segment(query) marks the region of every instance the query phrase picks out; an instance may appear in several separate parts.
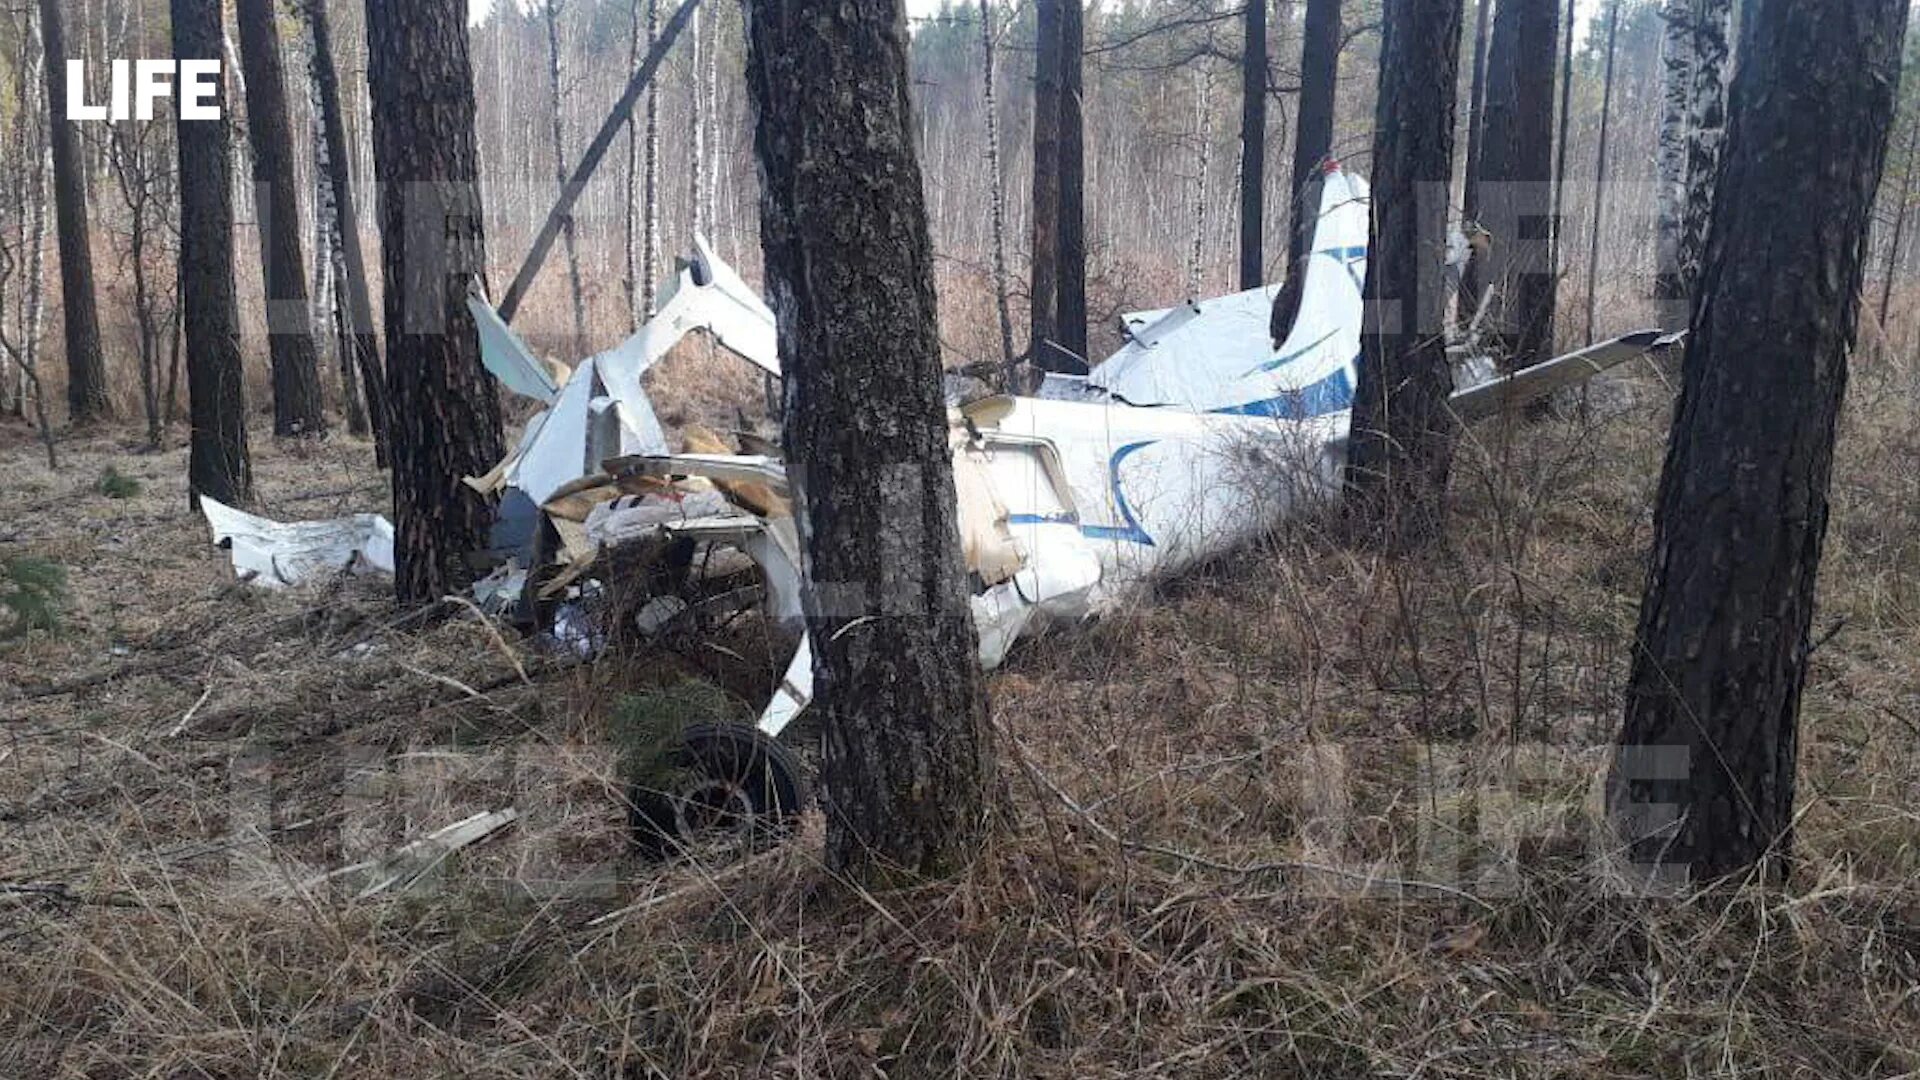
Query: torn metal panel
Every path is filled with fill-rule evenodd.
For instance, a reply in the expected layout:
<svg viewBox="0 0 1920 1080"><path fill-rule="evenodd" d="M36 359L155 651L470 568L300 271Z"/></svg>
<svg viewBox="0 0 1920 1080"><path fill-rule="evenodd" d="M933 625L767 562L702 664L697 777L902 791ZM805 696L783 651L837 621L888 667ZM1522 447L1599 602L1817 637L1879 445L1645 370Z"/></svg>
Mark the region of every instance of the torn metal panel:
<svg viewBox="0 0 1920 1080"><path fill-rule="evenodd" d="M200 508L210 527L215 544L228 547L236 574L253 574L254 583L271 588L284 588L321 580L347 569L388 574L394 573L393 526L385 517L374 514L358 514L330 520L283 523L241 511L201 495Z"/></svg>

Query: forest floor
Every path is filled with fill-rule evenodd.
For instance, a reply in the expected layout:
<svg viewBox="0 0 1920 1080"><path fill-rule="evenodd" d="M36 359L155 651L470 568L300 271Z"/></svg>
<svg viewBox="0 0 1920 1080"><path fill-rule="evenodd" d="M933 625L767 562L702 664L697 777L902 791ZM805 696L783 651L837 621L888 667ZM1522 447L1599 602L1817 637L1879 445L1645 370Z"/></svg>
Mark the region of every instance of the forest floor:
<svg viewBox="0 0 1920 1080"><path fill-rule="evenodd" d="M1461 449L1449 543L1421 560L1390 560L1342 548L1309 520L1123 614L1025 645L991 682L1006 807L990 850L958 879L877 894L848 887L820 866L817 816L784 847L647 865L627 855L611 718L687 675L717 677L738 716L779 657L732 650L749 671L719 677L721 654L627 655L569 668L467 613L423 629L399 622L383 582L356 578L280 593L239 586L184 496L185 449L144 453L134 431L68 438L56 473L24 428L0 426L0 556L57 562L70 582L59 629L0 643L0 1074L11 1076L1235 1076L1394 1077L1899 1076L1920 1064L1920 395L1911 366L1859 363L1845 421L1803 727L1796 863L1784 889L1639 890L1617 875L1593 819L1594 793L1618 721L1670 396L1650 371L1619 379L1594 419L1484 425ZM385 508L383 480L362 440L293 447L255 440L261 513L290 520ZM446 862L424 886L367 897L325 873L481 811L513 807L516 823ZM109 466L141 489L107 495Z"/></svg>

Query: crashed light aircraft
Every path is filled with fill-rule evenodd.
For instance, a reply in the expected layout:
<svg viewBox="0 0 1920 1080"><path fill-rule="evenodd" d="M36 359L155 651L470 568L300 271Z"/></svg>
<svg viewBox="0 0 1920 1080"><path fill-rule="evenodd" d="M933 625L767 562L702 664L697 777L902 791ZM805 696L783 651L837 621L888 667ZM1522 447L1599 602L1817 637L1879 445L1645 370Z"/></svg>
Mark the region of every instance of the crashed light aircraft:
<svg viewBox="0 0 1920 1080"><path fill-rule="evenodd" d="M1268 335L1275 286L1123 317L1124 346L1085 376L1048 375L1037 396L984 396L949 409L949 446L982 665L996 668L1016 640L1047 625L1078 622L1138 597L1144 585L1245 546L1303 508L1339 497L1361 345L1369 222L1368 189L1363 179L1336 168L1328 171L1296 322L1277 350ZM477 292L469 298L487 366L506 387L545 404L508 458L472 486L503 498L496 547L529 575L498 587L523 594L522 611L547 612L618 563L622 550L668 551L674 544L742 552L760 570L766 616L798 633L798 647L757 723L690 730L685 757L698 779L681 792L633 792L639 831L673 838L716 823L768 823L795 815L807 797L797 761L778 741L812 700L813 664L802 613L802 563L785 466L774 454L735 454L703 431L686 433L687 452L671 452L641 377L688 333L698 329L767 375L779 375L775 319L757 295L700 240L696 251L669 283L658 311L631 339L570 369L537 360ZM1679 335L1637 332L1498 378L1485 358L1458 349L1452 409L1467 422L1535 401L1632 359L1672 347ZM641 626L658 626L687 606L663 595L638 609Z"/></svg>

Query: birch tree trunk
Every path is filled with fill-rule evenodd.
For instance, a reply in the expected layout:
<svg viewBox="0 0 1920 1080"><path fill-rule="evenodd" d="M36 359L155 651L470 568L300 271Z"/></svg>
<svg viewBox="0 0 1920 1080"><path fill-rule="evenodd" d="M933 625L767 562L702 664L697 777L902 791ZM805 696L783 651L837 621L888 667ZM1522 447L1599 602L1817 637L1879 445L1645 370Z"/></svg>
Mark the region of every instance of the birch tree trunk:
<svg viewBox="0 0 1920 1080"><path fill-rule="evenodd" d="M564 188L568 183L569 170L565 156L562 105L562 77L558 27L560 0L547 0L544 11L549 63L548 68L550 99L550 144L556 182ZM563 222L562 235L569 276L573 333L573 350L578 357L587 354L586 318L582 279L577 248L575 219L570 211Z"/></svg>
<svg viewBox="0 0 1920 1080"><path fill-rule="evenodd" d="M748 70L762 183L761 235L787 382L786 436L800 499L799 523L807 567L806 618L815 658L815 703L824 731L821 775L829 867L871 882L952 874L973 856L985 835L995 782L990 738L958 529L944 404L932 252L913 137L904 15L899 0L848 0L826 7L810 0L755 0L749 20Z"/></svg>
<svg viewBox="0 0 1920 1080"><path fill-rule="evenodd" d="M1657 210L1655 299L1664 305L1663 321L1673 325L1686 318L1682 253L1688 190L1688 129L1693 91L1693 36L1690 31L1692 0L1664 0L1661 12L1663 23L1662 51L1661 116L1656 160Z"/></svg>
<svg viewBox="0 0 1920 1080"><path fill-rule="evenodd" d="M1727 82L1733 0L1694 0L1691 70L1692 86L1688 108L1687 183L1679 259L1682 295L1691 298L1699 278L1727 128Z"/></svg>
<svg viewBox="0 0 1920 1080"><path fill-rule="evenodd" d="M983 70L987 165L990 179L991 220L995 298L1002 345L1002 361L1005 371L1005 390L1013 393L1015 355L1009 297L1009 280L1006 245L1004 178L1002 171L996 78L996 45L992 14L992 0L981 0L979 5L983 52Z"/></svg>
<svg viewBox="0 0 1920 1080"><path fill-rule="evenodd" d="M327 0L306 0L306 12L313 45L313 70L319 95L320 113L327 151L325 174L333 211L333 230L339 257L335 276L345 290L345 314L351 333L342 345L350 345L355 369L375 439L377 466L389 465L389 418L368 276L360 230L360 217L352 180L353 142L349 141L332 43L331 16Z"/></svg>
<svg viewBox="0 0 1920 1080"><path fill-rule="evenodd" d="M650 315L653 309L655 284L660 272L661 227L659 181L659 133L658 78L648 85L645 102L644 195L644 241L640 282L644 317ZM659 0L646 0L646 41L650 51L658 39L659 27Z"/></svg>

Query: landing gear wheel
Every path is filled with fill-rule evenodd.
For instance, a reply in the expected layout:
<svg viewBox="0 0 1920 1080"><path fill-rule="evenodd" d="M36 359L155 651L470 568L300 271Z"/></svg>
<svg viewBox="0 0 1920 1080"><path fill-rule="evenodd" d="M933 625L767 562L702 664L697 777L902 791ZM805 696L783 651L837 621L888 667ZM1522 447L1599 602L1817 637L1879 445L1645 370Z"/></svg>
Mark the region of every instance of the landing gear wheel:
<svg viewBox="0 0 1920 1080"><path fill-rule="evenodd" d="M672 759L674 779L669 792L636 781L628 789L630 834L636 851L650 859L666 858L694 844L731 836L749 846L781 837L789 831L810 797L798 757L787 747L753 727L736 723L704 723L688 726Z"/></svg>

